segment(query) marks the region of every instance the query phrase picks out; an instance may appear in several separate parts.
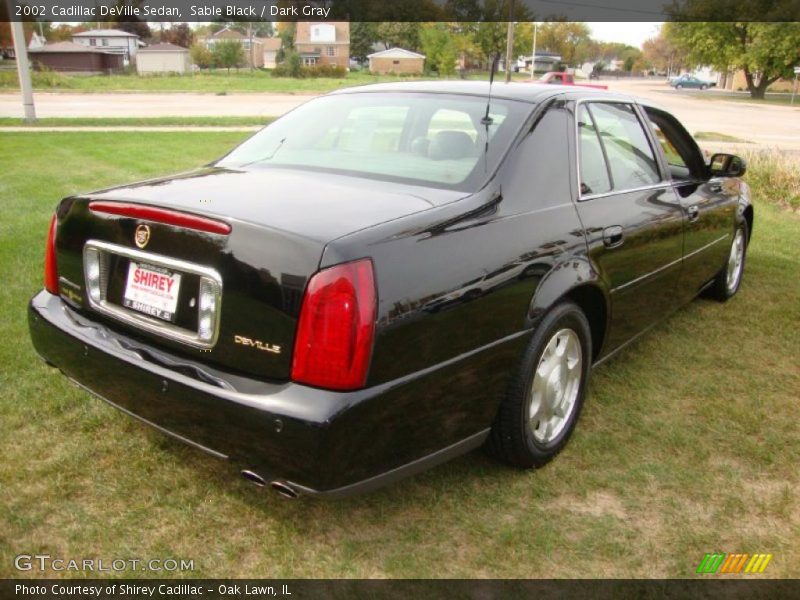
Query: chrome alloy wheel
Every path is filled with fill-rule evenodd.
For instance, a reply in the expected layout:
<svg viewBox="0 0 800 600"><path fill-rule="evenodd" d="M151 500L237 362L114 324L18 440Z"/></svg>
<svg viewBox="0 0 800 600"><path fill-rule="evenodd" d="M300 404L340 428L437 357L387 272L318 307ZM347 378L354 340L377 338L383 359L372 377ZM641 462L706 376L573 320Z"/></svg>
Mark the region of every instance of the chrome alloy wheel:
<svg viewBox="0 0 800 600"><path fill-rule="evenodd" d="M727 268L727 275L726 280L728 292L731 293L735 291L739 283L743 267L744 252L745 246L744 231L741 229L737 229L731 248Z"/></svg>
<svg viewBox="0 0 800 600"><path fill-rule="evenodd" d="M579 392L582 374L582 349L578 335L573 330L565 328L558 331L553 335L545 347L535 372L530 396L529 417L529 427L535 441L544 444L552 442L564 429L574 411Z"/></svg>

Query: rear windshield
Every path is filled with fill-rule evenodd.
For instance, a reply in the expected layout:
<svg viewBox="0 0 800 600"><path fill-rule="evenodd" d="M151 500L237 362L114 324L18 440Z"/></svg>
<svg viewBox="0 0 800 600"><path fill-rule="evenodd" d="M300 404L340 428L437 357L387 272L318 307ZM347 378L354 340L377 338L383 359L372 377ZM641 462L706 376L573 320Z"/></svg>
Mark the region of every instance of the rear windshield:
<svg viewBox="0 0 800 600"><path fill-rule="evenodd" d="M532 106L526 103L493 99L490 108L491 124L481 122L486 112L486 98L460 95L403 93L354 93L320 97L305 104L276 121L242 144L216 164L225 167L286 167L339 173L469 191L477 190L497 164Z"/></svg>

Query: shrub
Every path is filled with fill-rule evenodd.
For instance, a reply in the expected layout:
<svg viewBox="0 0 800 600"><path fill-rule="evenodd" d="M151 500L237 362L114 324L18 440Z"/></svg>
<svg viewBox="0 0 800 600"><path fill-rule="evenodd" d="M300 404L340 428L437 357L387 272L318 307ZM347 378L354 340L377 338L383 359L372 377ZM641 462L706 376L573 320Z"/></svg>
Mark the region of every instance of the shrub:
<svg viewBox="0 0 800 600"><path fill-rule="evenodd" d="M770 150L745 152L743 156L747 162L747 171L744 177L753 190L754 200L772 203L796 211L800 211L800 159L778 150Z"/></svg>
<svg viewBox="0 0 800 600"><path fill-rule="evenodd" d="M277 77L312 78L318 78L322 77L331 78L345 78L348 71L344 68L336 65L324 64L305 67L302 65L300 56L295 52L291 53L287 53L287 59L272 70L272 76Z"/></svg>
<svg viewBox="0 0 800 600"><path fill-rule="evenodd" d="M344 78L347 74L347 70L341 66L328 64L322 64L302 68L303 76L311 78L325 77L332 78Z"/></svg>

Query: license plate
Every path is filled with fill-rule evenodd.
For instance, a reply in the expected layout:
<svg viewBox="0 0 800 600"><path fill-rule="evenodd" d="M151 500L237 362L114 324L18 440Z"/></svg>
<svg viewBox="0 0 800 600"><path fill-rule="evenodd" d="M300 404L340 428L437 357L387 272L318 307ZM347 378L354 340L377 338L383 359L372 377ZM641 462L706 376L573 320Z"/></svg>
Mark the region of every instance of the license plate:
<svg viewBox="0 0 800 600"><path fill-rule="evenodd" d="M128 308L162 320L173 322L175 321L176 312L181 275L156 266L130 261L127 280L123 300L123 305Z"/></svg>

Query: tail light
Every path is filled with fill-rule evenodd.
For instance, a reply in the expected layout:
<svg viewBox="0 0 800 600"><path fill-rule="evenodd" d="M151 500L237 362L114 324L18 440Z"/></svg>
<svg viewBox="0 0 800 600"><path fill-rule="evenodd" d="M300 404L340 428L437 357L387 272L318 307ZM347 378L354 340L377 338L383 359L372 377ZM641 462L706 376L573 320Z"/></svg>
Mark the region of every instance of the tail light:
<svg viewBox="0 0 800 600"><path fill-rule="evenodd" d="M301 309L292 365L292 379L297 382L324 388L339 390L349 390L364 387L372 351L376 310L376 294L372 260L363 259L322 270L312 277L307 287Z"/></svg>
<svg viewBox="0 0 800 600"><path fill-rule="evenodd" d="M45 289L52 294L59 295L59 281L56 257L55 243L57 220L56 214L51 219L45 250L44 269L44 281Z"/></svg>

